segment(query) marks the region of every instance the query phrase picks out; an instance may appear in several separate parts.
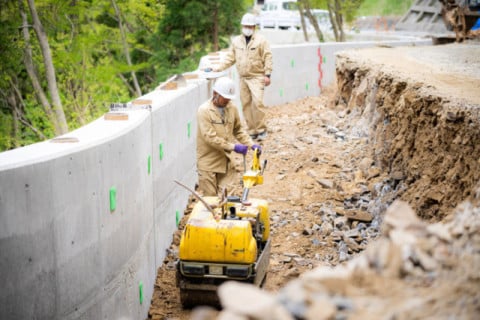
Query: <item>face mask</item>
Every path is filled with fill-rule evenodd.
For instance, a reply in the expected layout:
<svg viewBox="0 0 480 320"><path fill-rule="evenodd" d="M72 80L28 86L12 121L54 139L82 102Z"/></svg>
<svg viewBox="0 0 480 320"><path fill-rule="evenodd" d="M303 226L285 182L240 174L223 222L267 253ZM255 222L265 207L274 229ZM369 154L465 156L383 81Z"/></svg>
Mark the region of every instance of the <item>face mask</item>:
<svg viewBox="0 0 480 320"><path fill-rule="evenodd" d="M247 28L242 28L242 33L246 36L248 37L253 35L253 31L254 33L253 29Z"/></svg>

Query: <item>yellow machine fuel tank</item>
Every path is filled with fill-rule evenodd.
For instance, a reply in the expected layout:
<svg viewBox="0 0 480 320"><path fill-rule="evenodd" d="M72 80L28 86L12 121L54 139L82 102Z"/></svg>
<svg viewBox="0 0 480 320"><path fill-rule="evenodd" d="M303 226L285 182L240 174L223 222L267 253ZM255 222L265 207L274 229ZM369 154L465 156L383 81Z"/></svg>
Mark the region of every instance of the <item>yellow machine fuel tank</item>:
<svg viewBox="0 0 480 320"><path fill-rule="evenodd" d="M231 263L250 264L255 263L258 255L257 240L263 241L267 241L269 236L269 219L268 204L265 200L250 199L248 207L241 203L236 203L228 202L224 207L216 208L214 215L201 203L197 203L193 209L183 231L179 249L179 258L183 261L197 261L221 263ZM260 232L262 239L256 239L254 235L254 227L260 224L263 226ZM213 204L219 201L217 197L208 197L204 199L209 203Z"/></svg>

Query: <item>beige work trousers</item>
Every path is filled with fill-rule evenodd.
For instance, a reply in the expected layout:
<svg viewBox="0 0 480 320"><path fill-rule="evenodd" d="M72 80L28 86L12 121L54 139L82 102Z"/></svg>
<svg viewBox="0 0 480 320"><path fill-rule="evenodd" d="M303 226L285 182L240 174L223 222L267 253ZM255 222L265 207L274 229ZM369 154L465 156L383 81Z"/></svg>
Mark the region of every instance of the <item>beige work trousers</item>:
<svg viewBox="0 0 480 320"><path fill-rule="evenodd" d="M243 114L248 128L248 133L251 135L256 135L262 133L267 130L265 119L265 108L263 103L264 93L264 76L251 78L240 78L240 98L242 105Z"/></svg>
<svg viewBox="0 0 480 320"><path fill-rule="evenodd" d="M240 181L239 178L238 173L229 161L227 165L227 169L226 173L218 173L210 171L198 170L198 188L200 193L204 196L220 196L225 187L227 193L231 193L234 189L238 187Z"/></svg>

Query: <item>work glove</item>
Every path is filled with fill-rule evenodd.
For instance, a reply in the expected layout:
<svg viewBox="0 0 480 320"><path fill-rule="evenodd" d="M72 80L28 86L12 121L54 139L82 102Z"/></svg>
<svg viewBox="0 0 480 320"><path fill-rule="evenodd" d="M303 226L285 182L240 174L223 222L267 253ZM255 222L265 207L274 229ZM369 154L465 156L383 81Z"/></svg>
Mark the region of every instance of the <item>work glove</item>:
<svg viewBox="0 0 480 320"><path fill-rule="evenodd" d="M260 145L256 144L252 145L251 149L255 151L256 149L257 151L257 155L261 155L262 151L262 149Z"/></svg>
<svg viewBox="0 0 480 320"><path fill-rule="evenodd" d="M248 150L248 146L241 144L235 144L234 149L235 152L238 153L245 155L246 155Z"/></svg>

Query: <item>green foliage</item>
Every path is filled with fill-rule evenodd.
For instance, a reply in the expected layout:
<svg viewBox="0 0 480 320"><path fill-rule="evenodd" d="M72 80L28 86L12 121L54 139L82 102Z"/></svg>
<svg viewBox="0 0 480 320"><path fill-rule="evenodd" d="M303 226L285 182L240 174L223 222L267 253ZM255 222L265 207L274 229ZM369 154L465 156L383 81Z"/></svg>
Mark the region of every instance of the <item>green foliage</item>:
<svg viewBox="0 0 480 320"><path fill-rule="evenodd" d="M343 8L341 13L345 16L347 22L351 22L360 16L403 16L413 4L414 0L395 1L387 0L341 0ZM309 0L312 8L324 9L328 9L327 2L333 0Z"/></svg>
<svg viewBox="0 0 480 320"><path fill-rule="evenodd" d="M354 20L357 14L359 8L364 0L351 0L347 1L342 1L342 8L341 13L342 13L344 17L346 22L350 22Z"/></svg>
<svg viewBox="0 0 480 320"><path fill-rule="evenodd" d="M15 121L14 116L14 110L10 104L15 101L17 105L17 112L23 112L25 100L21 93L31 91L31 85L22 80L26 77L23 61L23 53L24 43L20 28L21 24L20 15L16 12L15 1L3 1L0 13L0 23L2 27L0 31L0 70L0 151L12 148L24 144L23 141L35 141L36 135L28 127L23 127L19 121ZM14 131L15 124L20 130Z"/></svg>
<svg viewBox="0 0 480 320"><path fill-rule="evenodd" d="M172 74L195 70L201 57L213 49L213 35L216 34L219 45L225 48L229 43L229 36L239 31L239 21L250 1L209 0L88 0L60 1L56 0L35 0L35 5L48 38L61 99L70 129L74 129L91 121L107 111L111 102L125 102L135 98L135 93L132 72L134 72L143 92L147 92ZM54 134L53 125L33 88L31 79L26 71L24 56L25 41L22 33L19 0L1 0L0 22L3 26L0 30L0 117L0 151L38 141L44 136L50 139ZM41 86L49 99L43 59L36 36L30 26L29 30L33 64ZM128 63L118 17L113 5L114 1L118 7L131 62ZM32 23L27 2L20 0L30 25ZM14 110L21 118L15 121Z"/></svg>
<svg viewBox="0 0 480 320"><path fill-rule="evenodd" d="M311 8L320 9L328 10L327 0L309 0L309 1Z"/></svg>
<svg viewBox="0 0 480 320"><path fill-rule="evenodd" d="M362 4L358 11L358 16L403 16L413 4L413 0L394 1L388 0L363 0Z"/></svg>
<svg viewBox="0 0 480 320"><path fill-rule="evenodd" d="M157 29L159 19L163 11L163 6L156 0L116 0L124 27L132 65L127 63L118 21L111 0L75 0L73 6L71 1L45 0L35 0L36 7L49 41L62 103L70 129L74 129L91 121L106 112L110 103L129 101L135 97L131 72L135 72L143 92L149 91L155 79L155 71L149 60L153 52L149 44L150 35ZM21 31L21 18L17 0L1 0L0 22L3 26L0 30L0 104L0 151L38 141L42 135L50 138L54 136L52 126L34 91L24 65L24 40ZM34 65L44 91L48 92L43 61L35 34L30 27L30 37ZM14 104L21 111L23 122L16 122L20 130L14 133L14 125L13 108ZM23 1L24 9L31 24L27 2Z"/></svg>
<svg viewBox="0 0 480 320"><path fill-rule="evenodd" d="M5 150L10 149L15 147L15 140L13 135L12 137L13 127L13 122L12 115L4 112L0 110L0 150Z"/></svg>
<svg viewBox="0 0 480 320"><path fill-rule="evenodd" d="M173 74L194 70L197 68L200 57L212 50L216 25L219 36L231 35L239 30L239 22L245 11L241 1L221 0L163 0L165 11L156 33L152 35L151 42L155 53L151 60L156 69L157 81L163 81ZM228 41L220 37L221 45L227 47Z"/></svg>

